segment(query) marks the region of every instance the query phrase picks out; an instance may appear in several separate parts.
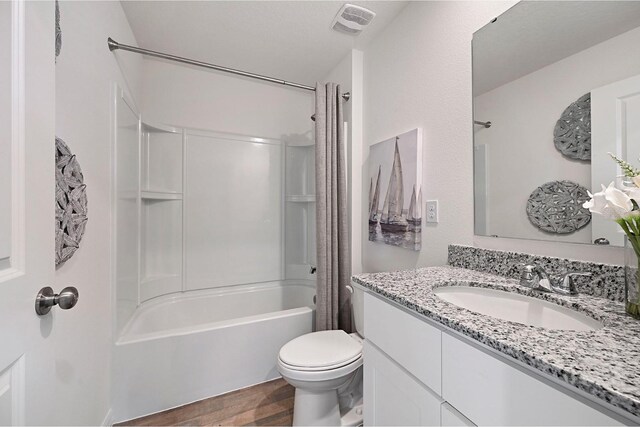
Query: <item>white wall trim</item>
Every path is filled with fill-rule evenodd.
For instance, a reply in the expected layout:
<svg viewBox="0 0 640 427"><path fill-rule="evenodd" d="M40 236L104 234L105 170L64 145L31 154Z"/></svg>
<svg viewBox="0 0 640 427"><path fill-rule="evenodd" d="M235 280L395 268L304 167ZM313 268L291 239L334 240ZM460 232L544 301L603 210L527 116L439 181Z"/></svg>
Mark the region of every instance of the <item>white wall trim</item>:
<svg viewBox="0 0 640 427"><path fill-rule="evenodd" d="M351 68L352 74L351 95L351 151L351 172L352 176L351 185L352 198L351 203L352 216L351 225L351 240L352 274L358 274L363 272L363 262L362 247L364 228L367 221L363 221L363 187L364 141L363 137L364 119L363 111L364 107L364 85L363 81L364 73L364 55L362 51L354 49L351 52Z"/></svg>
<svg viewBox="0 0 640 427"><path fill-rule="evenodd" d="M26 264L26 253L25 240L26 236L25 211L26 160L25 98L26 94L25 81L25 58L26 54L25 33L25 2L15 0L12 4L11 80L11 109L12 113L11 124L11 224L11 246L10 267L0 272L0 283L24 275Z"/></svg>

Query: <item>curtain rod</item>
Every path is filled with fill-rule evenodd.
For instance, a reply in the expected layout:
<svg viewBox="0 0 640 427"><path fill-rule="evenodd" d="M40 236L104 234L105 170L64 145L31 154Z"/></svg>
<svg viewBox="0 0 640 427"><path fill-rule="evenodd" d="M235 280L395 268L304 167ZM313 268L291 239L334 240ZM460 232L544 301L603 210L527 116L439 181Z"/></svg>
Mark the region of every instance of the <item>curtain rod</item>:
<svg viewBox="0 0 640 427"><path fill-rule="evenodd" d="M107 42L110 52L118 49L155 57L174 61L233 74L269 82L315 92L315 87L287 81L258 74L235 69L195 60L173 55L119 43L109 37ZM350 100L350 93L346 92L342 96L345 101Z"/></svg>

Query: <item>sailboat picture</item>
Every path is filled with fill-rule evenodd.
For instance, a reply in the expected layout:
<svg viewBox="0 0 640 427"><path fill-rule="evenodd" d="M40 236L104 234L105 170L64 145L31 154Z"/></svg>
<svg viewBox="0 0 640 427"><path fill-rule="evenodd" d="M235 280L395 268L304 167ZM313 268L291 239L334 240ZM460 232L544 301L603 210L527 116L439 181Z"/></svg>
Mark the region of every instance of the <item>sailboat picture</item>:
<svg viewBox="0 0 640 427"><path fill-rule="evenodd" d="M421 134L420 129L415 129L371 146L369 159L370 181L368 210L369 232L369 240L419 251L421 247L422 201L422 167ZM380 199L383 194L385 199Z"/></svg>

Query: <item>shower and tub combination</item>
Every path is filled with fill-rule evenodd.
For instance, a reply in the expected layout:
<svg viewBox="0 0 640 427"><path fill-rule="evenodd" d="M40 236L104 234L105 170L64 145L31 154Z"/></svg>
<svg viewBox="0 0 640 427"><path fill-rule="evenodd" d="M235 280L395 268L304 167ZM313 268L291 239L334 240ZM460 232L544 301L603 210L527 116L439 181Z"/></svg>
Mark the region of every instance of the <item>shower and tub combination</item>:
<svg viewBox="0 0 640 427"><path fill-rule="evenodd" d="M116 311L113 370L113 419L120 422L280 377L276 365L279 349L290 340L313 330L315 281L311 272L315 257L314 148L311 132L280 140L256 136L244 136L199 129L180 128L145 122L123 88L114 87L114 155L115 305Z"/></svg>
<svg viewBox="0 0 640 427"><path fill-rule="evenodd" d="M113 161L115 318L112 401L114 421L132 419L277 378L280 349L291 340L314 331L316 312L316 281L314 276L316 255L315 137L311 122L296 126L307 131L290 133L276 139L262 136L224 133L216 129L199 129L149 122L123 88L113 86ZM118 43L109 38L108 46L111 51L120 49L206 69L210 69L314 92L317 88ZM350 93L341 94L336 86L330 84L333 100L325 100L340 122L342 110L330 104L349 100ZM168 97L171 114L182 114ZM316 101L316 113L324 101L324 92ZM171 80L151 90L164 90ZM326 310L325 300L318 306ZM321 148L326 144L323 134Z"/></svg>

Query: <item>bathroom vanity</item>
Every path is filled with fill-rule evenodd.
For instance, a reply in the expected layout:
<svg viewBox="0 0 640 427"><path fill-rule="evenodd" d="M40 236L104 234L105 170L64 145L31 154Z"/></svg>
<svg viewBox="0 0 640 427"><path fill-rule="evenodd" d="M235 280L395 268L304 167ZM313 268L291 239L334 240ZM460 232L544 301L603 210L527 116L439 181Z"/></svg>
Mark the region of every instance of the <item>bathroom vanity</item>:
<svg viewBox="0 0 640 427"><path fill-rule="evenodd" d="M365 290L364 300L365 364L364 379L365 425L616 425L640 423L640 356L640 323L625 316L621 303L585 294L571 297L534 291L520 286L518 280L463 268L445 266L390 273L379 273L354 276L352 284ZM535 303L528 307L534 321L536 317L546 317L545 311L557 307L585 322L583 330L567 330L529 325L501 319L465 309L438 296L439 288L460 287L497 290L506 295L543 300L551 306L540 309Z"/></svg>

